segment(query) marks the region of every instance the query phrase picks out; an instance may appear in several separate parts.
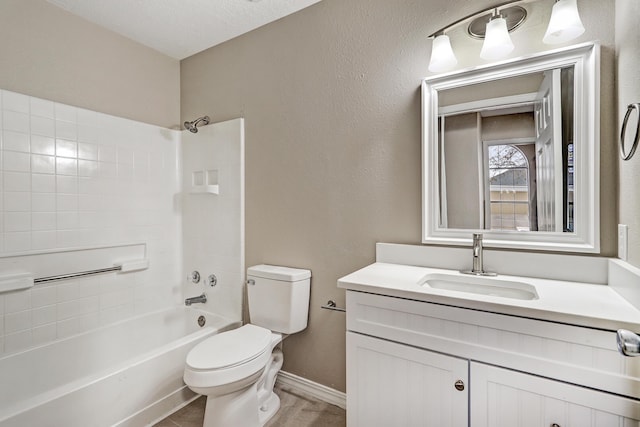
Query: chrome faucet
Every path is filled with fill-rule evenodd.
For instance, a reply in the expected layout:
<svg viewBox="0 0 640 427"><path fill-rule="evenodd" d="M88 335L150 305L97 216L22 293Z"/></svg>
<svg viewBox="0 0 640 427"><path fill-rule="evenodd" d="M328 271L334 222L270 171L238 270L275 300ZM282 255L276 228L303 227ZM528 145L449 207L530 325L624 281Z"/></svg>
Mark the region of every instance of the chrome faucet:
<svg viewBox="0 0 640 427"><path fill-rule="evenodd" d="M207 302L207 298L205 293L204 293L199 296L185 299L185 305L188 306L192 305L194 303L205 303Z"/></svg>
<svg viewBox="0 0 640 427"><path fill-rule="evenodd" d="M473 261L471 270L464 270L460 273L482 276L496 276L497 274L493 272L484 271L483 262L483 248L482 244L483 236L481 233L473 233Z"/></svg>

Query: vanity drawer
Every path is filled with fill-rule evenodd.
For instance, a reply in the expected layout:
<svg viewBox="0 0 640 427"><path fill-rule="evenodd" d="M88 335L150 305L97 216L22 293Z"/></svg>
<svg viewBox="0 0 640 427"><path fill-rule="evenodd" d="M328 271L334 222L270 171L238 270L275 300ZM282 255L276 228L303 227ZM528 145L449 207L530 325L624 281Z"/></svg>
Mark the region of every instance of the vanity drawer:
<svg viewBox="0 0 640 427"><path fill-rule="evenodd" d="M347 330L490 364L632 397L640 398L640 358L629 358L623 356L617 352L615 332L500 314L347 290Z"/></svg>

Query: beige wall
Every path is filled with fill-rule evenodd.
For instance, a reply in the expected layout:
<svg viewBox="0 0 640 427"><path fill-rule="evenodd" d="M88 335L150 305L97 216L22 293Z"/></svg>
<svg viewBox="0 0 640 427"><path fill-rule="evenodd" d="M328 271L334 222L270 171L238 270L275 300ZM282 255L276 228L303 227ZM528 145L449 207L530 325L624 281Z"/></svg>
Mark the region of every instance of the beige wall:
<svg viewBox="0 0 640 427"><path fill-rule="evenodd" d="M180 95L179 90L179 62L160 53L70 14L42 0L1 0L0 5L0 88L131 119L167 127L173 127L179 124Z"/></svg>
<svg viewBox="0 0 640 427"><path fill-rule="evenodd" d="M364 0L324 0L316 5L182 61L181 66L181 118L189 120L207 113L215 122L241 116L246 118L246 264L269 263L311 268L313 275L309 329L290 337L285 342L285 370L343 391L345 386L345 314L319 309L330 298L344 305L344 292L336 287L336 279L374 261L375 242L421 243L421 155L420 80L426 76L430 47L427 35L449 22L495 3L489 0L446 0L410 1ZM599 40L603 41L602 92L602 182L603 252L610 255L614 250L616 222L614 120L608 112L614 111L613 24L613 0L599 1L580 1L587 32L578 41ZM513 36L521 54L540 45L529 46L527 40L540 39L544 24L533 18L529 21L534 28Z"/></svg>
<svg viewBox="0 0 640 427"><path fill-rule="evenodd" d="M640 102L640 30L637 23L640 16L640 2L636 0L616 0L616 51L618 64L618 122L620 127L626 111L628 104ZM620 160L619 183L619 223L629 225L628 260L637 267L640 267L640 151L638 151L633 158L628 161ZM632 140L635 133L635 119L627 131L629 133L628 140Z"/></svg>

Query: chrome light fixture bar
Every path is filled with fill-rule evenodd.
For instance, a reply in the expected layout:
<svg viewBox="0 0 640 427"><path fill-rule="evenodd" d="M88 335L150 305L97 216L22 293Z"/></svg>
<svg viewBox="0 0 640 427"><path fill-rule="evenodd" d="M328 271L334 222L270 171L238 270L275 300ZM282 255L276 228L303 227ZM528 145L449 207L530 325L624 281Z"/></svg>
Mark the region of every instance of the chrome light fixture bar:
<svg viewBox="0 0 640 427"><path fill-rule="evenodd" d="M433 33L428 37L433 39L432 52L428 69L432 72L442 72L453 68L458 62L452 47L450 39L445 33L453 28L463 24L467 24L467 34L471 37L477 39L484 39L480 57L487 60L496 60L504 58L515 49L509 33L520 27L526 21L528 12L521 4L532 2L525 0L512 0L464 17ZM577 0L557 0L552 9L552 15L543 42L547 44L555 44L567 42L580 36L584 31L577 7Z"/></svg>

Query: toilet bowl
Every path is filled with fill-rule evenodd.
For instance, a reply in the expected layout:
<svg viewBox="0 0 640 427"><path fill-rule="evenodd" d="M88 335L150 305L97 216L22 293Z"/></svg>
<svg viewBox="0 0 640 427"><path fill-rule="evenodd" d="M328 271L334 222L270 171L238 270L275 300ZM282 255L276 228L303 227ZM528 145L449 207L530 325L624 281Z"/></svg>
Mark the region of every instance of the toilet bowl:
<svg viewBox="0 0 640 427"><path fill-rule="evenodd" d="M184 381L194 392L208 396L203 427L261 427L276 413L280 405L279 398L273 391L277 375L282 366L283 356L280 343L287 334L294 333L306 328L310 285L311 271L283 267L260 265L248 269L248 279L249 311L252 318L256 318L260 324L247 324L237 329L218 334L203 341L194 347L187 356L184 373Z"/></svg>

